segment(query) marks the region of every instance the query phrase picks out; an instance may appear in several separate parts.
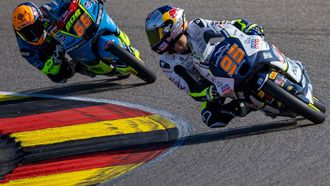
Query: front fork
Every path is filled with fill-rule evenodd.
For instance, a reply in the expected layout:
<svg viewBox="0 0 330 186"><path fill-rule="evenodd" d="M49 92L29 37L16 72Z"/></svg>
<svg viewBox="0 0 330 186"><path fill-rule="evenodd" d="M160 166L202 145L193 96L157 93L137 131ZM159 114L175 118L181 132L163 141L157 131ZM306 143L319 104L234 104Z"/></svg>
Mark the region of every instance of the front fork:
<svg viewBox="0 0 330 186"><path fill-rule="evenodd" d="M285 105L278 101L272 96L266 93L263 89L264 84L269 80L273 81L274 83L294 95L296 95L300 94L303 88L289 80L283 75L275 71L267 71L269 72L264 72L256 74L254 78L250 81L250 87L252 88L252 92L254 92L252 96L250 96L250 100L255 106L257 108L263 111L265 115L275 118L273 117L282 116L294 116L293 112L287 109Z"/></svg>
<svg viewBox="0 0 330 186"><path fill-rule="evenodd" d="M294 83L288 79L283 75L277 72L274 71L269 74L269 79L271 80L277 85L281 87L290 93L294 95L297 95L302 93L303 89L303 87L298 85L297 83Z"/></svg>
<svg viewBox="0 0 330 186"><path fill-rule="evenodd" d="M286 76L278 72L274 71L269 71L271 72L262 73L258 73L255 78L254 81L258 85L254 88L257 90L257 98L266 104L277 107L281 109L284 108L282 103L281 103L276 100L271 96L266 94L263 90L263 86L264 84L268 79L274 82L274 83L293 95L294 95L303 101L307 104L313 104L312 87L308 78L307 75L303 75L302 85L295 83L287 78Z"/></svg>
<svg viewBox="0 0 330 186"><path fill-rule="evenodd" d="M130 52L131 54L136 55L139 57L139 52L126 45L126 43L121 40L121 39L114 35L106 35L100 37L97 42L98 55L100 59L97 59L94 63L84 64L83 65L84 69L83 74L87 75L91 77L97 75L117 75L115 74L123 75L127 75L132 72L132 71L131 67L127 64L120 62L119 58L115 55L108 51L111 44L114 44L119 46Z"/></svg>

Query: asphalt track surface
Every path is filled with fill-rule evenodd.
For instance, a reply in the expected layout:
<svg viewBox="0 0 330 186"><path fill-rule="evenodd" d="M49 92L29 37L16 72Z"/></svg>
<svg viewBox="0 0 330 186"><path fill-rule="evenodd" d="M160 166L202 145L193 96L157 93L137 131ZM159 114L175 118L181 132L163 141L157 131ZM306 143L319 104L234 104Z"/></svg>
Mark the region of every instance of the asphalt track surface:
<svg viewBox="0 0 330 186"><path fill-rule="evenodd" d="M305 127L298 127L280 118L275 121L264 116L259 112L253 113L244 118L235 118L226 128L218 129L209 129L202 123L199 112L199 104L195 102L171 83L160 70L158 66L158 56L149 49L144 31L145 16L153 9L163 4L165 1L135 0L117 0L109 1L106 7L117 24L128 33L134 46L140 50L146 63L157 75L157 82L147 86L134 76L124 80L105 81L104 77L92 79L78 75L71 79L68 84L59 86L51 82L43 75L27 63L20 57L14 35L10 23L10 11L21 1L15 0L7 1L1 0L0 5L0 80L0 91L40 93L75 96L103 99L111 99L134 103L166 111L176 115L187 121L192 129L192 135L185 139L185 144L169 156L147 168L136 171L111 183L117 185L330 185L330 135L329 116L323 124ZM243 18L247 18L261 24L265 27L266 37L268 41L278 46L287 56L304 62L312 79L316 95L324 100L328 108L330 99L329 86L330 31L328 27L329 23L330 1L326 0L239 0L227 1L205 0L201 1L192 0L188 1L167 1L171 4L185 8L188 20L199 17L217 20ZM298 121L298 124L309 123L305 121ZM39 3L46 1L35 1Z"/></svg>

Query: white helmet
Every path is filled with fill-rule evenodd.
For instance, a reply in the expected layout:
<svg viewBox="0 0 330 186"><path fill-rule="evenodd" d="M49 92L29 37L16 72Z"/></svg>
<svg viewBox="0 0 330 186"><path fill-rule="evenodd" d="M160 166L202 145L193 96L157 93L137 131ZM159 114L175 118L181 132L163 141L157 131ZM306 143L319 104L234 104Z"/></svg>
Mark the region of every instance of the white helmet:
<svg viewBox="0 0 330 186"><path fill-rule="evenodd" d="M184 10L177 7L169 6L168 4L157 9L150 13L146 19L146 32L151 49L159 54L162 54L168 50L181 36L185 31L187 27L187 22L185 17Z"/></svg>

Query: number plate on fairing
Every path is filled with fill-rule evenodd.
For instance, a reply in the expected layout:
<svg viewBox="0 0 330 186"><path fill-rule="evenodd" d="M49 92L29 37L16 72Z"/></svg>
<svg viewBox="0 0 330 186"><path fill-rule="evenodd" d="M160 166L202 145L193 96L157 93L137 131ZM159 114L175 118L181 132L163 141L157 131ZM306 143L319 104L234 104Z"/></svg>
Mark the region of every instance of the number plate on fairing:
<svg viewBox="0 0 330 186"><path fill-rule="evenodd" d="M68 19L63 28L55 34L54 38L63 44L64 48L68 51L70 51L74 48L81 44L85 40L87 35L90 39L92 34L96 35L93 30L96 30L97 26L97 22L99 15L99 9L102 8L97 1L85 0L80 0L80 1L76 10Z"/></svg>

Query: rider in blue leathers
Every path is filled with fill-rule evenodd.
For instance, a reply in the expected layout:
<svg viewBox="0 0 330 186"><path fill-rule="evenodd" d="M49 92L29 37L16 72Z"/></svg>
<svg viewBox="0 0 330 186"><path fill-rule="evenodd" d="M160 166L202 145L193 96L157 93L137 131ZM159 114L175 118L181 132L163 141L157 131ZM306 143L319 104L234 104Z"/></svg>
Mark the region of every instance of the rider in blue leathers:
<svg viewBox="0 0 330 186"><path fill-rule="evenodd" d="M31 64L43 72L54 82L65 82L77 72L90 76L101 75L106 75L129 76L130 72L126 65L119 62L118 58L106 50L108 42L114 42L129 51L139 59L139 52L130 45L130 41L127 35L121 30L117 26L106 12L102 0L53 0L52 2L42 5L40 8L31 2L20 3L14 10L12 16L12 22L17 38L17 40L21 55ZM71 58L81 63L69 63L64 54L68 54Z"/></svg>

